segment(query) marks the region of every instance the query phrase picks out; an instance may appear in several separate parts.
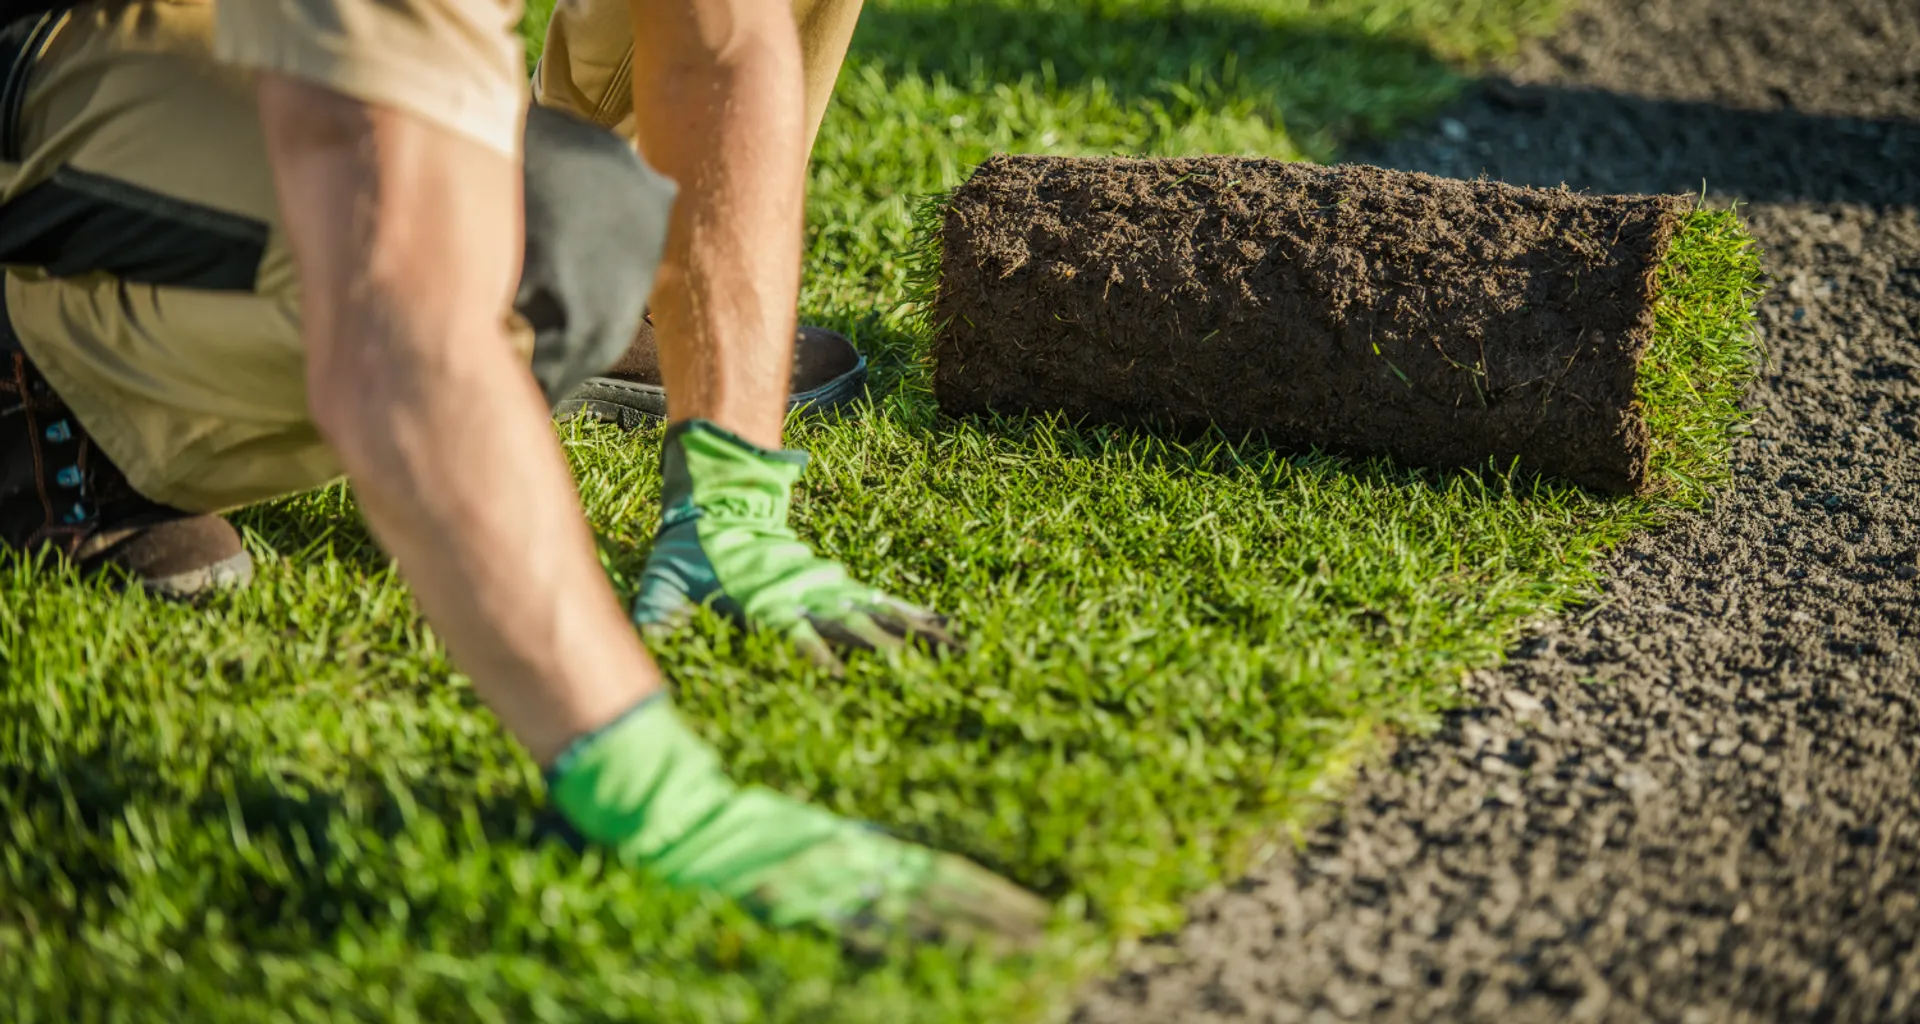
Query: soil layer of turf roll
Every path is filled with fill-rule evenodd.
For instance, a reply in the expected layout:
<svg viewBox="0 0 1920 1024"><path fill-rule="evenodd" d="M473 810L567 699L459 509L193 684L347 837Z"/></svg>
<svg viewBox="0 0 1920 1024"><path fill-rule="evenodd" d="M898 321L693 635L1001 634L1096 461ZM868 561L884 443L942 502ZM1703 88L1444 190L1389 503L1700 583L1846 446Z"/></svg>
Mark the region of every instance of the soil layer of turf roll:
<svg viewBox="0 0 1920 1024"><path fill-rule="evenodd" d="M950 414L1057 410L1074 419L1263 433L1278 444L1387 455L1418 465L1511 464L1605 492L1645 493L1653 441L1635 384L1654 331L1657 272L1693 202L1690 198L1593 196L1352 166L1333 167L1241 158L1148 160L999 156L987 161L947 199L940 224L934 383L938 403Z"/></svg>

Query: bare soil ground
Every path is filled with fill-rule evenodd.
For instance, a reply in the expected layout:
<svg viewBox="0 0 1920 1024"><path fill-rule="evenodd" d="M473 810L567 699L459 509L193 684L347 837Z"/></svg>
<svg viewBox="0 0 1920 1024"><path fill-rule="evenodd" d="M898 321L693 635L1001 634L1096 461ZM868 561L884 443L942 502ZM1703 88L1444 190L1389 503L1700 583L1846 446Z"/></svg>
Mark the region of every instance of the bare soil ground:
<svg viewBox="0 0 1920 1024"><path fill-rule="evenodd" d="M1613 557L1604 594L1580 614L1541 628L1502 670L1472 680L1475 705L1360 776L1336 819L1310 834L1304 847L1196 906L1189 929L1145 949L1129 970L1088 994L1077 1021L1668 1021L1677 1022L1920 1020L1920 394L1920 5L1910 0L1614 0L1599 2L1421 135L1385 145L1360 159L1447 175L1614 192L1698 191L1743 201L1776 281L1761 321L1773 363L1754 392L1755 430L1736 448L1737 480L1709 513L1631 542Z"/></svg>

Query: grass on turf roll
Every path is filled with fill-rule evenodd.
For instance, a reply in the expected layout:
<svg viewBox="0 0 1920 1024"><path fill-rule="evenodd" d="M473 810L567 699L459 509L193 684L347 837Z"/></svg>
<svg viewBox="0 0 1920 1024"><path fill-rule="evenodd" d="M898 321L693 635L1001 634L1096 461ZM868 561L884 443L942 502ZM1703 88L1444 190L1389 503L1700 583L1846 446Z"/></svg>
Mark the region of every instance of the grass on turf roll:
<svg viewBox="0 0 1920 1024"><path fill-rule="evenodd" d="M1732 212L1699 210L1689 197L1595 196L1354 166L1331 167L1242 158L1145 160L999 156L986 162L939 206L934 392L948 414L1057 410L1074 419L1264 433L1272 442L1442 466L1510 464L1609 493L1696 495L1719 474L1753 362L1757 256Z"/></svg>

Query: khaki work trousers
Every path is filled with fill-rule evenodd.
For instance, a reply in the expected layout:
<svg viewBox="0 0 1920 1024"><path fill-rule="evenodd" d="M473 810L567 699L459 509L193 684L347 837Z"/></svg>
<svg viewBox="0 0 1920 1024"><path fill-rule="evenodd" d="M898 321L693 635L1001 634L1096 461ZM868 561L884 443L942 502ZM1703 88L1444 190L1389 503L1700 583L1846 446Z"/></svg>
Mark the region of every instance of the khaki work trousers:
<svg viewBox="0 0 1920 1024"><path fill-rule="evenodd" d="M220 511L322 486L341 473L307 413L298 295L247 74L214 60L212 5L206 0L99 0L0 28L0 264L6 265L0 344L24 350L134 487L150 499L191 511ZM665 231L662 185L618 144L630 167L552 119L528 118L529 268L521 293L545 290L537 307L552 310L556 298L594 305L555 317L560 324L593 324L594 336L522 322L525 350L543 384L578 373L582 358L611 366L637 321ZM534 86L539 102L632 137L632 37L624 0L561 0ZM807 99L816 132L859 13L859 0L796 0L808 74ZM534 186L539 137L584 153L548 175L545 205ZM546 232L544 251L564 265L533 281L537 205L554 209L562 223ZM626 331L610 349L608 332Z"/></svg>

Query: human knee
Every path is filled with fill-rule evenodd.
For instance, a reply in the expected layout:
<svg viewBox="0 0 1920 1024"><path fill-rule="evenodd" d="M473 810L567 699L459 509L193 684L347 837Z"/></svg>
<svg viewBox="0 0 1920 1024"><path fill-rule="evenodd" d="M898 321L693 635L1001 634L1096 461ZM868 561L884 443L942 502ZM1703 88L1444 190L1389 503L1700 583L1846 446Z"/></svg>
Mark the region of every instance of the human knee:
<svg viewBox="0 0 1920 1024"><path fill-rule="evenodd" d="M552 403L581 382L611 367L633 342L664 250L675 185L644 164L628 144L613 133L563 113L535 106L528 115L525 137L526 254L514 308L534 330L533 373Z"/></svg>

